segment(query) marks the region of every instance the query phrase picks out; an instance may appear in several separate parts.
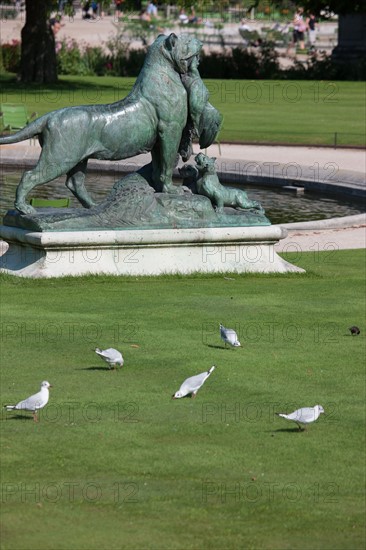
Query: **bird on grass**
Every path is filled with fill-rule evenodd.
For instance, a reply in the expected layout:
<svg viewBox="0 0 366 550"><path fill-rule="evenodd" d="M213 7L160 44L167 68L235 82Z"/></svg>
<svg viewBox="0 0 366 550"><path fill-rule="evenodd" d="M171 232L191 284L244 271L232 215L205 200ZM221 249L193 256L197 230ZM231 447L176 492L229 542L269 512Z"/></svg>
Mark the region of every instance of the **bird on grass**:
<svg viewBox="0 0 366 550"><path fill-rule="evenodd" d="M116 365L123 366L124 362L122 355L119 351L113 348L109 348L105 350L101 350L100 348L96 348L95 353L97 354L105 361L109 364L110 368L114 367L114 369L116 369Z"/></svg>
<svg viewBox="0 0 366 550"><path fill-rule="evenodd" d="M173 394L172 398L177 399L182 398L191 394L191 398L194 398L199 390L215 368L213 365L209 370L200 374L191 377L186 379L182 384L179 390Z"/></svg>
<svg viewBox="0 0 366 550"><path fill-rule="evenodd" d="M360 331L359 327L355 326L351 326L349 329L352 335L352 336L357 335L361 334L360 333Z"/></svg>
<svg viewBox="0 0 366 550"><path fill-rule="evenodd" d="M15 405L6 405L5 407L7 411L14 410L18 410L29 411L33 413L33 418L35 422L38 422L37 410L41 409L48 403L49 397L49 388L53 386L47 381L43 381L39 392L21 401Z"/></svg>
<svg viewBox="0 0 366 550"><path fill-rule="evenodd" d="M237 333L234 330L229 328L225 328L221 323L220 325L220 335L225 344L225 348L227 343L234 347L240 347L241 345L238 339Z"/></svg>
<svg viewBox="0 0 366 550"><path fill-rule="evenodd" d="M321 413L324 413L324 408L320 405L316 405L313 407L307 407L301 408L289 414L281 413L276 413L277 415L286 419L295 422L298 426L300 432L306 428L302 428L300 424L304 424L305 425L313 422L317 420Z"/></svg>

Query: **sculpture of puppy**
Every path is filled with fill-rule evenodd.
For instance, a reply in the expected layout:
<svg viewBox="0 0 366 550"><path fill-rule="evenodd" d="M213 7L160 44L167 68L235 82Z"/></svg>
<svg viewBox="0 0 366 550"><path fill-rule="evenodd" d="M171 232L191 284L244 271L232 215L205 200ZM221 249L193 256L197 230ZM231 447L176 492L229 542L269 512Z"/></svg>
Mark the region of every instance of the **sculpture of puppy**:
<svg viewBox="0 0 366 550"><path fill-rule="evenodd" d="M222 212L224 207L228 206L236 208L249 209L255 209L263 212L261 205L257 201L253 201L249 199L245 191L238 189L223 186L220 182L215 169L215 157L210 158L200 152L195 158L197 169L199 175L196 184L198 193L207 196L215 206L218 212Z"/></svg>

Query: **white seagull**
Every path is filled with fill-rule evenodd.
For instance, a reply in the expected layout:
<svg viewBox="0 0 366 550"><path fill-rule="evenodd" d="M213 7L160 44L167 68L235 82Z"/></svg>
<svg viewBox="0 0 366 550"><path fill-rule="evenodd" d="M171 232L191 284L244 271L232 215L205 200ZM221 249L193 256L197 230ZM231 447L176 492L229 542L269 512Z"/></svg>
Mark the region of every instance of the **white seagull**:
<svg viewBox="0 0 366 550"><path fill-rule="evenodd" d="M227 343L234 347L240 347L241 345L238 339L237 333L232 329L228 328L225 328L221 323L220 326L220 334L221 338L225 343L225 348Z"/></svg>
<svg viewBox="0 0 366 550"><path fill-rule="evenodd" d="M182 398L190 394L193 399L195 397L198 391L216 367L212 366L209 370L200 374L191 377L186 379L182 384L180 388L171 398L176 399Z"/></svg>
<svg viewBox="0 0 366 550"><path fill-rule="evenodd" d="M284 418L295 422L298 426L300 431L302 430L300 424L308 424L313 422L317 420L321 413L324 413L324 408L320 405L316 405L313 407L307 407L296 410L290 414L280 413L275 413L279 416Z"/></svg>
<svg viewBox="0 0 366 550"><path fill-rule="evenodd" d="M48 403L49 397L49 388L52 387L48 381L43 381L39 392L21 401L15 405L7 405L4 407L8 410L20 410L31 411L33 414L33 418L35 422L38 422L37 411L42 408Z"/></svg>
<svg viewBox="0 0 366 550"><path fill-rule="evenodd" d="M113 348L109 348L105 350L101 350L100 348L96 348L95 351L98 355L112 367L116 368L116 365L123 366L124 362L122 355L119 351Z"/></svg>

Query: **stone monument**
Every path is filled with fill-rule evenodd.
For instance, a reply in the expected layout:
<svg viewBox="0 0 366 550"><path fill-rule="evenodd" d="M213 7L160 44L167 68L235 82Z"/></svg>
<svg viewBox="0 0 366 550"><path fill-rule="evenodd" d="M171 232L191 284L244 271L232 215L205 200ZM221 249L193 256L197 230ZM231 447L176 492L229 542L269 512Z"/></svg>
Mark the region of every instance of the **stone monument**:
<svg viewBox="0 0 366 550"><path fill-rule="evenodd" d="M223 117L209 102L209 94L199 74L198 65L202 43L191 35L160 35L149 48L143 67L129 95L122 100L111 104L70 107L51 112L34 121L16 134L0 138L0 146L38 137L42 150L37 165L24 173L16 191L15 210L7 213L0 231L0 237L9 243L9 249L1 259L0 270L21 276L46 277L100 273L144 275L171 273L244 271L282 272L299 270L276 255L274 245L283 236L281 228L271 226L260 204L250 200L244 190L230 189L221 184L215 171L215 160L201 153L195 156L195 164L186 164L180 169L184 185L173 183L173 173L180 157L186 163L192 155L195 139L204 150L216 140ZM106 199L95 205L84 184L88 159L121 160L151 151L151 162L116 182ZM46 208L35 210L27 201L27 196L35 187L49 182L62 175L66 175L66 185L84 208L71 208L61 212Z"/></svg>

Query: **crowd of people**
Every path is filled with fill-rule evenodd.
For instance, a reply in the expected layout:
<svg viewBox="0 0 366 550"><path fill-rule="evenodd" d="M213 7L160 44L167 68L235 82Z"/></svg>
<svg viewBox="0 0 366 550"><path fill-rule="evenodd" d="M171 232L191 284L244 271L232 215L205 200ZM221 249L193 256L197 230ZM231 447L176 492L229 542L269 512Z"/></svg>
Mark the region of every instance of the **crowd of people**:
<svg viewBox="0 0 366 550"><path fill-rule="evenodd" d="M124 0L115 0L111 1L107 0L101 1L83 0L81 3L82 15L83 19L96 19L98 16L103 17L106 10L110 11L112 7L114 13L113 14L116 18L120 18L123 14L123 8ZM150 0L147 4L146 8L140 10L139 15L140 20L147 21L152 21L158 19L158 8L155 0ZM184 8L180 9L177 17L179 24L190 24L201 23L203 20L196 15L194 6L191 6L189 15L187 15ZM58 0L58 13L60 17L66 14L70 15L74 13L73 0Z"/></svg>
<svg viewBox="0 0 366 550"><path fill-rule="evenodd" d="M184 25L187 24L199 24L202 22L201 18L197 17L194 6L191 6L190 13L190 15L187 15L184 8L181 8L178 17L179 23Z"/></svg>
<svg viewBox="0 0 366 550"><path fill-rule="evenodd" d="M270 30L279 32L284 39L284 43L287 47L287 55L291 47L296 47L300 52L305 49L305 44L307 40L307 45L310 50L315 49L318 22L314 14L310 13L306 15L302 7L298 7L292 19L284 23L276 22ZM114 7L114 15L119 18L123 15L122 7L125 0L101 1L84 0L81 4L83 19L96 19L104 16L104 9L108 6L109 9ZM266 38L256 31L256 26L252 20L243 18L239 27L239 31L244 40L245 45L253 47L260 47ZM68 11L73 9L73 0L58 0L58 13L49 22L55 36L63 25L62 23L63 17ZM197 16L194 6L191 6L189 13L187 14L185 9L181 8L176 16L176 21L180 26L197 24L208 23ZM140 11L139 16L140 20L156 25L156 21L159 19L157 3L157 0L149 0L145 8Z"/></svg>
<svg viewBox="0 0 366 550"><path fill-rule="evenodd" d="M305 50L305 46L306 40L310 51L315 48L318 21L314 14L310 13L306 16L302 7L298 7L292 20L282 24L277 22L271 27L270 31L275 31L281 34L284 42L287 46L287 51L291 47L295 47L300 50ZM249 39L256 34L257 34L251 20L243 18L239 27L239 32L248 46L259 46L264 40L256 35L255 39Z"/></svg>
<svg viewBox="0 0 366 550"><path fill-rule="evenodd" d="M99 17L103 17L105 9L110 8L113 3L116 17L120 17L122 14L122 7L124 0L114 0L114 2L106 0L95 1L91 0L82 0L81 4L82 16L83 19L96 19ZM61 16L66 15L65 14L74 16L75 12L74 5L74 0L58 0L58 14Z"/></svg>

